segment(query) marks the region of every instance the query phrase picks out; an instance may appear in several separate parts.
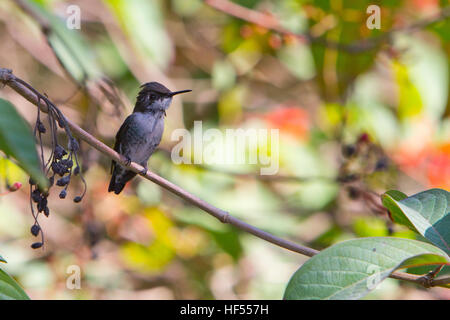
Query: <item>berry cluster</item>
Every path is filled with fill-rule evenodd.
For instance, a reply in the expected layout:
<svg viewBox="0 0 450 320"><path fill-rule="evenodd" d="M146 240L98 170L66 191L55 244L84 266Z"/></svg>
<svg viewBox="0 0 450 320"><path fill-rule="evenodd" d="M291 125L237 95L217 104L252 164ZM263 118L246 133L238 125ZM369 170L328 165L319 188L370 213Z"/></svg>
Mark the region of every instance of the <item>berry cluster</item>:
<svg viewBox="0 0 450 320"><path fill-rule="evenodd" d="M44 151L42 137L48 130L41 120L41 112L38 107L37 119L35 124L34 133L40 148L40 158L43 171L48 178L48 185L43 187L30 178L29 182L30 186L30 201L31 211L34 219L34 223L31 228L31 234L36 237L41 234L41 241L34 243L30 246L34 249L42 247L44 243L44 236L38 221L38 217L41 213L48 217L50 213L48 205L48 197L50 193L50 189L55 185L64 188L59 194L59 198L64 199L67 195L67 190L73 176L79 176L84 185L84 189L81 195L74 198L73 201L77 203L82 200L86 192L86 184L84 179L81 174L81 171L77 156L79 149L79 143L72 135L67 121L64 116L60 111L47 97L42 95L24 82L22 83L35 93L38 98L38 106L42 100L47 108L48 122L48 126L51 136L51 153L46 163L44 160ZM63 129L68 140L67 149L63 148L58 141L57 133L58 127Z"/></svg>
<svg viewBox="0 0 450 320"><path fill-rule="evenodd" d="M348 196L352 200L362 199L375 214L383 214L387 212L379 202L379 195L373 191L367 185L368 180L376 174L381 172L390 170L392 165L384 152L379 146L372 142L368 134L363 132L358 138L356 142L352 144L344 144L341 150L344 161L340 168L340 173L338 178L338 182L345 184Z"/></svg>

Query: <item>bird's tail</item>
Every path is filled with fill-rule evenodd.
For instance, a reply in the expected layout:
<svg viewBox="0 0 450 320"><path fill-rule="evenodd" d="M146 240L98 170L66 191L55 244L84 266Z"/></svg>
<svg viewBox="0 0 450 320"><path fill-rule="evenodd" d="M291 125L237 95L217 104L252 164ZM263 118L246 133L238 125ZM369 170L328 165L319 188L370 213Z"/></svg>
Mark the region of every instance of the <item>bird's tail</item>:
<svg viewBox="0 0 450 320"><path fill-rule="evenodd" d="M116 166L112 175L108 189L108 192L112 192L112 190L115 194L119 194L124 188L127 182L131 180L137 174L132 171L126 170L118 166Z"/></svg>
<svg viewBox="0 0 450 320"><path fill-rule="evenodd" d="M123 189L124 188L126 183L121 183L116 181L115 176L112 176L108 189L108 192L110 192L114 191L115 194L119 194Z"/></svg>

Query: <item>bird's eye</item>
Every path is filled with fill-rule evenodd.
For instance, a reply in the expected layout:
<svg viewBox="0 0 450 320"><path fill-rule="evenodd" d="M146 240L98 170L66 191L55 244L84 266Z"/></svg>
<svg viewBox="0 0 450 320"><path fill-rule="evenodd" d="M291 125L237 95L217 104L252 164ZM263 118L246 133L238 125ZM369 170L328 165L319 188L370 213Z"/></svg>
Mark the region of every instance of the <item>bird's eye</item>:
<svg viewBox="0 0 450 320"><path fill-rule="evenodd" d="M151 94L150 97L151 100L155 100L156 99L156 95L155 94Z"/></svg>

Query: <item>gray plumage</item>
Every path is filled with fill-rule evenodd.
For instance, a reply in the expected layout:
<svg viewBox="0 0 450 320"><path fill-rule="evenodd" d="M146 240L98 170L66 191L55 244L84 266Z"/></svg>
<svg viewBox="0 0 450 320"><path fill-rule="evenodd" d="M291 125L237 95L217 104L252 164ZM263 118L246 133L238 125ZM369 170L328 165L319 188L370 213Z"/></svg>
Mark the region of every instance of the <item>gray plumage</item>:
<svg viewBox="0 0 450 320"><path fill-rule="evenodd" d="M127 117L117 133L114 150L129 160L137 163L147 169L147 163L150 157L160 143L164 129L164 121L165 111L169 108L173 95L191 91L187 90L172 92L164 86L156 82L151 82L143 85L141 91L139 92L133 113ZM109 192L114 191L117 195L122 191L126 183L136 176L136 173L127 169L114 161L112 161L111 171L112 175L108 190Z"/></svg>

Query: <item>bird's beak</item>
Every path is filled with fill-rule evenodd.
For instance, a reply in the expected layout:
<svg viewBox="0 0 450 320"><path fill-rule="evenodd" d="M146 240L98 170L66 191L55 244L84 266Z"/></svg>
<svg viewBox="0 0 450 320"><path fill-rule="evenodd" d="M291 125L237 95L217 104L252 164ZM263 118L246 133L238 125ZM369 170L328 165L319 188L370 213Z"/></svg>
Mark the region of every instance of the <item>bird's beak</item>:
<svg viewBox="0 0 450 320"><path fill-rule="evenodd" d="M191 90L182 90L180 91L171 92L170 95L170 96L174 96L175 95L185 93L193 91Z"/></svg>

